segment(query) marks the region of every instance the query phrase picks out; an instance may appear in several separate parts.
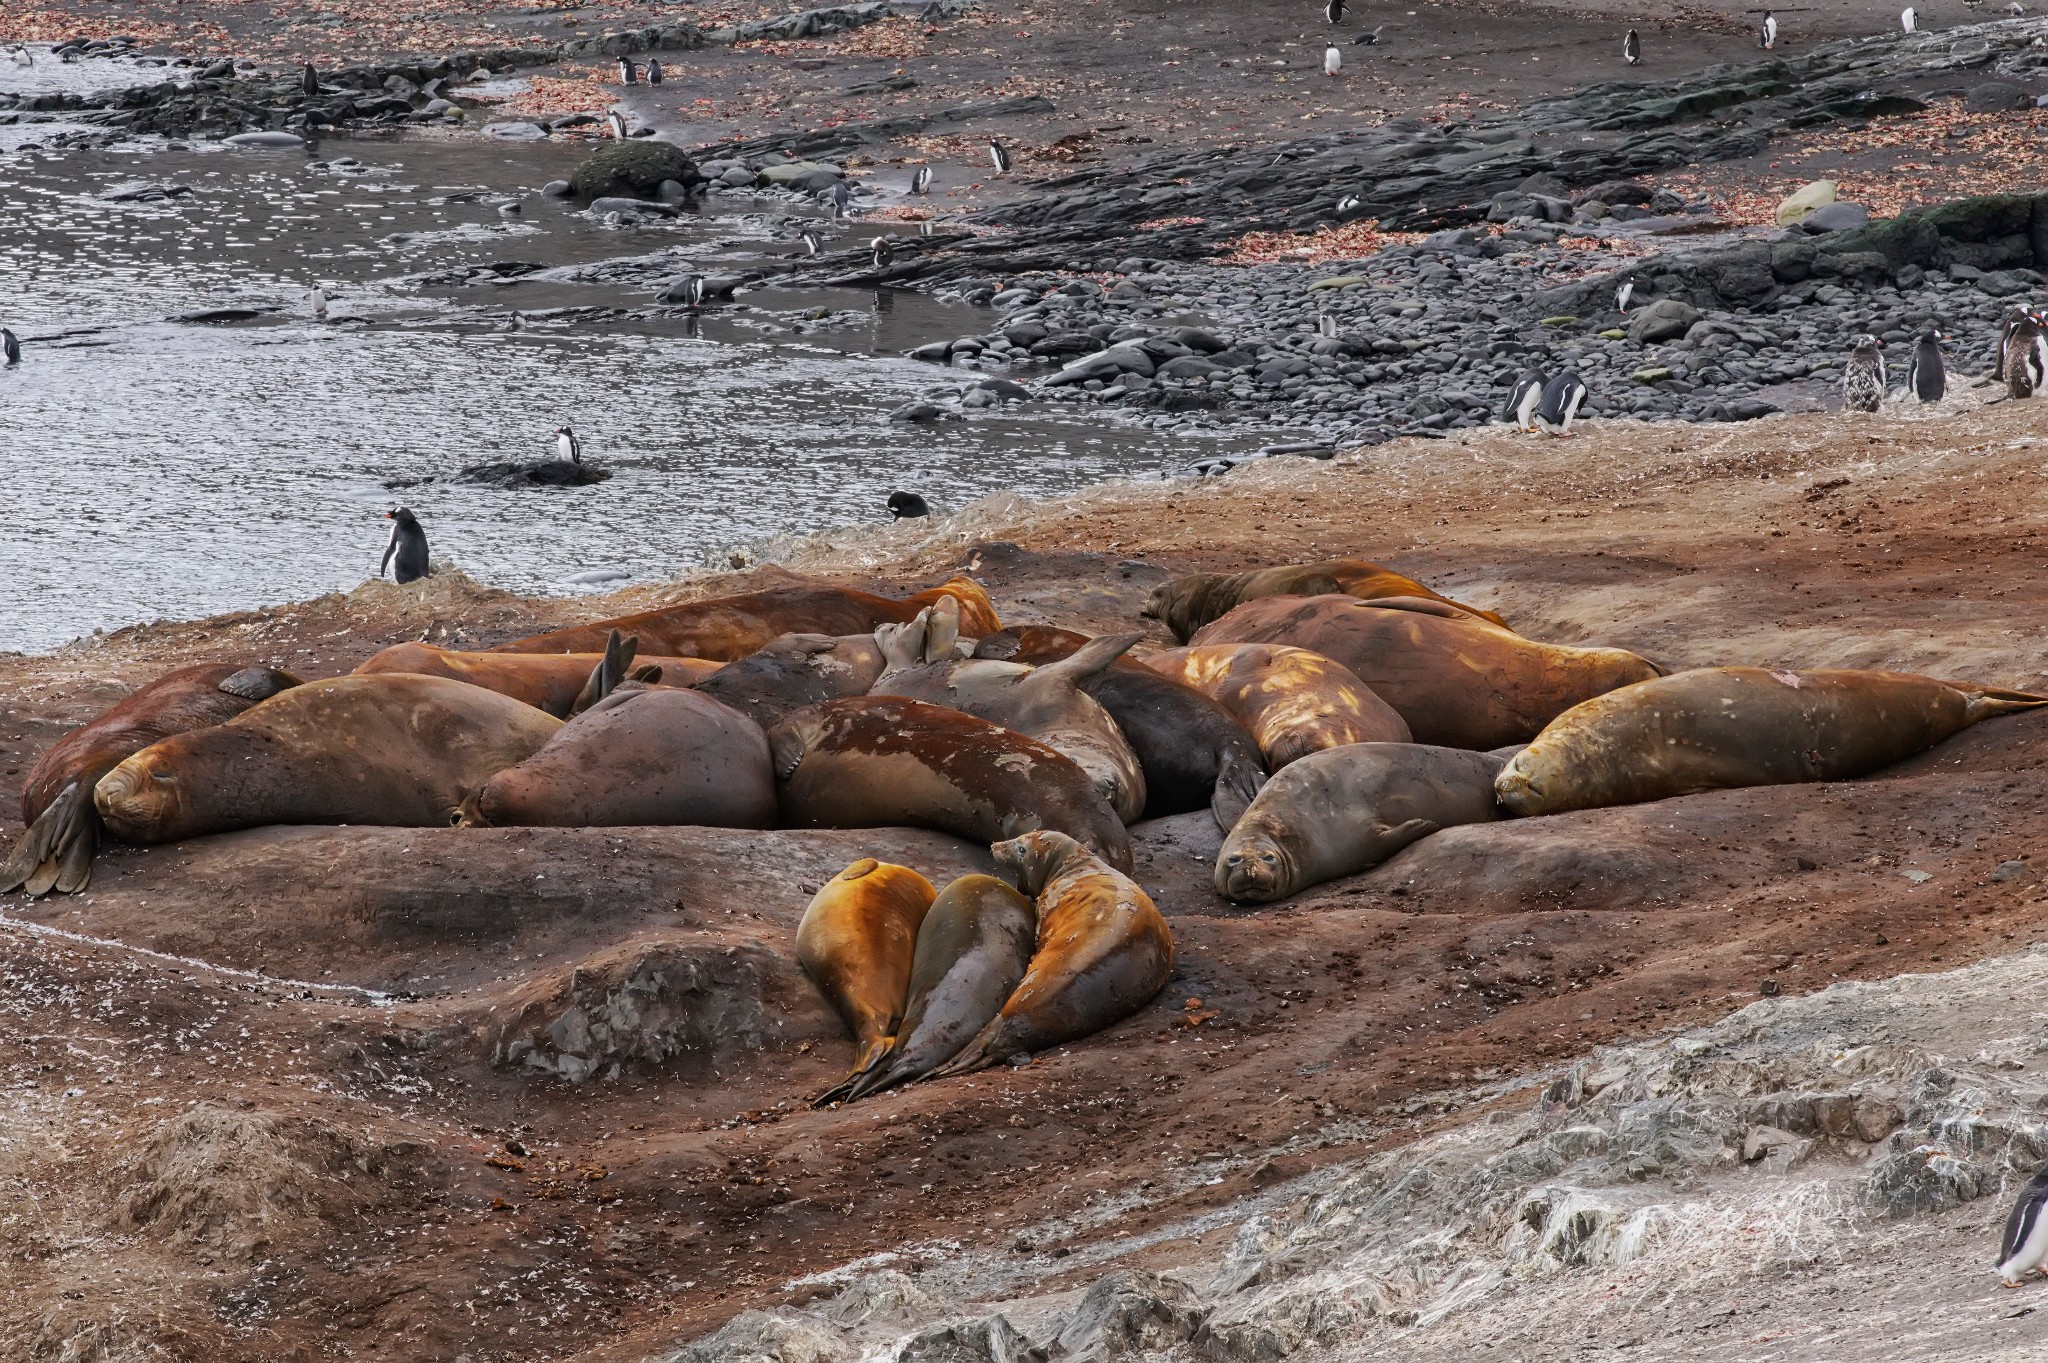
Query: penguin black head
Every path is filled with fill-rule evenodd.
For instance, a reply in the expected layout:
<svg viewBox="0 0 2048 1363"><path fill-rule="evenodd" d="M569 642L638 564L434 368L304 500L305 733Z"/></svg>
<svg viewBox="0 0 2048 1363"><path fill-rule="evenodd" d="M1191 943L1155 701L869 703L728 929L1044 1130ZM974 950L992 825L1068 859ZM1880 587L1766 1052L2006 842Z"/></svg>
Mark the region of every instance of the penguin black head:
<svg viewBox="0 0 2048 1363"><path fill-rule="evenodd" d="M395 521L400 527L409 529L418 527L419 523L414 513L408 507L400 507L385 513L384 518Z"/></svg>
<svg viewBox="0 0 2048 1363"><path fill-rule="evenodd" d="M893 519L918 518L930 516L929 504L918 494L902 491L892 492L887 501L887 507Z"/></svg>

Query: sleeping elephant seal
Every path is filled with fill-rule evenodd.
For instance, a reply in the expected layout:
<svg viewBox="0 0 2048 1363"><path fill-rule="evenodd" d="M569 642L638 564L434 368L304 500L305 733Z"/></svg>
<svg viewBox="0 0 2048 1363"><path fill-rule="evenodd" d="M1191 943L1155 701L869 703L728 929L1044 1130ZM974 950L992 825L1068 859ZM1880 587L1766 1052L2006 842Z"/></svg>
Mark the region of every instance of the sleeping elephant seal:
<svg viewBox="0 0 2048 1363"><path fill-rule="evenodd" d="M1216 700L1256 740L1270 770L1276 772L1311 752L1355 743L1409 743L1413 739L1405 720L1347 668L1307 649L1272 644L1228 644L1183 648L1148 657L1145 665Z"/></svg>
<svg viewBox="0 0 2048 1363"><path fill-rule="evenodd" d="M644 649L657 653L728 661L742 658L783 634L794 632L846 635L870 632L880 624L906 621L941 598L957 601L967 633L976 636L1001 628L993 606L978 582L958 576L938 587L899 599L823 584L778 587L747 594L690 602L639 614L536 635L499 646L497 652L552 653L601 651L610 630L638 636Z"/></svg>
<svg viewBox="0 0 2048 1363"><path fill-rule="evenodd" d="M923 1077L955 1055L993 1018L1023 979L1035 950L1036 910L1032 901L1001 880L985 875L968 875L953 882L937 895L919 930L909 986L907 1008L894 1045L883 1065L827 1094L824 1099L854 1099Z"/></svg>
<svg viewBox="0 0 2048 1363"><path fill-rule="evenodd" d="M959 618L948 601L923 611L910 623L880 626L874 635L887 663L869 694L902 696L971 713L1033 738L1071 759L1086 772L1123 822L1136 822L1146 805L1145 777L1137 756L1109 713L1079 687L1108 668L1141 637L1135 633L1097 638L1062 661L1037 667L1018 663L959 657L956 647L960 636Z"/></svg>
<svg viewBox="0 0 2048 1363"><path fill-rule="evenodd" d="M560 719L569 717L595 670L604 660L603 653L513 654L446 650L415 641L385 648L353 670L356 675L399 673L443 677L466 682L527 703ZM650 667L658 669L657 676L645 679L669 686L687 686L714 673L725 664L704 659L677 657L635 657L632 669L637 674Z"/></svg>
<svg viewBox="0 0 2048 1363"><path fill-rule="evenodd" d="M529 758L492 774L464 807L464 824L487 826L527 825L576 827L685 825L728 828L770 828L778 812L767 741L758 724L729 707L688 689L649 688L629 682L566 724Z"/></svg>
<svg viewBox="0 0 2048 1363"><path fill-rule="evenodd" d="M794 711L832 699L866 694L883 669L884 659L872 633L844 636L794 633L782 635L745 657L726 664L696 684L696 689L748 715L765 728L776 723Z"/></svg>
<svg viewBox="0 0 2048 1363"><path fill-rule="evenodd" d="M92 796L98 781L128 757L167 737L224 723L279 692L300 684L296 676L268 667L243 667L231 663L182 668L143 686L45 751L30 769L22 787L22 811L27 830L0 871L0 893L24 887L33 895L76 892L88 885L101 823Z"/></svg>
<svg viewBox="0 0 2048 1363"><path fill-rule="evenodd" d="M1247 603L1197 632L1195 644L1282 643L1308 649L1344 665L1403 718L1417 743L1486 750L1532 739L1546 724L1574 705L1614 689L1661 675L1658 668L1635 654L1612 648L1582 648L1538 643L1437 601L1409 599L1364 601L1340 594L1309 597L1269 597Z"/></svg>
<svg viewBox="0 0 2048 1363"><path fill-rule="evenodd" d="M533 707L482 688L445 678L386 674L334 678L294 687L223 724L165 739L130 757L97 783L93 799L109 831L128 842L156 843L268 824L360 824L374 826L448 826L456 821L463 802L495 772L527 759L562 727L562 722Z"/></svg>
<svg viewBox="0 0 2048 1363"><path fill-rule="evenodd" d="M1140 886L1061 833L1036 832L991 848L999 870L1037 903L1036 947L1025 976L994 1018L947 1064L934 1071L934 1077L972 1072L1019 1054L1045 1050L1102 1030L1144 1007L1166 983L1172 968L1172 937L1164 919Z"/></svg>
<svg viewBox="0 0 2048 1363"><path fill-rule="evenodd" d="M1219 828L1227 832L1248 805L1266 775L1266 765L1250 737L1214 700L1129 658L1121 657L1108 669L1080 681L1080 689L1107 710L1138 760L1145 781L1146 801L1142 818L1153 819L1210 807ZM1089 636L1050 626L1010 627L977 641L974 657L1039 665L1062 661L1090 642Z"/></svg>
<svg viewBox="0 0 2048 1363"><path fill-rule="evenodd" d="M848 1085L872 1074L893 1049L903 1015L920 928L937 891L922 875L907 867L865 858L850 865L822 887L807 907L797 931L796 950L799 963L844 1019L857 1047L854 1069L846 1081L817 1100L821 1104Z"/></svg>
<svg viewBox="0 0 2048 1363"><path fill-rule="evenodd" d="M2048 698L1907 674L1857 670L1775 671L1744 666L1681 672L1595 698L1561 715L1508 764L1496 783L1500 802L1517 815L1536 815L1649 801L1718 789L1844 779L1860 776L1919 752L1984 719L2048 705Z"/></svg>
<svg viewBox="0 0 2048 1363"><path fill-rule="evenodd" d="M1440 601L1507 629L1506 621L1492 612L1455 602L1412 579L1366 560L1338 559L1230 574L1198 573L1174 577L1154 588L1140 616L1165 623L1179 643L1188 643L1196 631L1246 602L1265 597L1340 594L1363 600L1408 597Z"/></svg>
<svg viewBox="0 0 2048 1363"><path fill-rule="evenodd" d="M1283 900L1309 887L1374 867L1410 844L1444 827L1497 820L1501 815L1494 798L1494 781L1506 761L1490 753L1404 743L1366 743L1313 752L1272 777L1220 846L1213 880L1218 892L1234 903L1259 904Z"/></svg>
<svg viewBox="0 0 2048 1363"><path fill-rule="evenodd" d="M1069 833L1120 868L1131 867L1131 850L1124 827L1085 773L1069 759L1033 739L957 710L894 697L857 697L830 701L796 712L768 731L784 823L794 827L860 828L897 825L929 828L986 844L1044 827Z"/></svg>

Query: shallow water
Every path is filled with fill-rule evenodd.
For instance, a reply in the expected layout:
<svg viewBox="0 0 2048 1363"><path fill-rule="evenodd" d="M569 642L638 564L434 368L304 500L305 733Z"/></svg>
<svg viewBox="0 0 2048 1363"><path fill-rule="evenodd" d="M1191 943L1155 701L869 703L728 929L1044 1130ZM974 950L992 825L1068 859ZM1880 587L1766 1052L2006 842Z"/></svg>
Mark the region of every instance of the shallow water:
<svg viewBox="0 0 2048 1363"><path fill-rule="evenodd" d="M435 554L492 584L524 592L578 591L568 578L606 568L647 580L720 559L735 545L879 519L890 490L915 488L942 510L1006 488L1033 495L1186 465L1185 443L1028 409L908 428L883 414L951 377L899 357L911 344L983 329L985 314L907 293L757 289L701 318L520 316L562 307L647 308L649 290L553 277L483 288L427 288L402 280L455 265L517 260L560 267L658 251L705 272L797 249L771 204L712 201L720 213L650 228L607 228L531 192L590 148L421 137L341 141L288 153L196 147L17 153L0 161L0 321L23 338L24 362L0 374L15 528L0 541L0 649L41 650L92 630L152 619L187 618L348 588L377 572L391 505L409 504L425 522ZM567 422L613 479L586 489L511 492L450 481L465 464L547 456L554 428ZM205 325L167 319L223 306L272 310L248 321ZM188 186L192 192L160 201L111 199L138 184ZM318 282L332 299L327 322L312 315L309 287ZM830 307L838 322L814 327L803 313ZM360 168L319 167L352 155Z"/></svg>

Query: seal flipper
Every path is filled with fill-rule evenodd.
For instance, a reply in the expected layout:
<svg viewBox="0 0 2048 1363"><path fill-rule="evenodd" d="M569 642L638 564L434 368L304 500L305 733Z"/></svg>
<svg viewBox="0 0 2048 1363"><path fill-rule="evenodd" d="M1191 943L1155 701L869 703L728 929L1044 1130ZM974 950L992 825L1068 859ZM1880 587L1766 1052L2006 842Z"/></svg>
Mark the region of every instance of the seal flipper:
<svg viewBox="0 0 2048 1363"><path fill-rule="evenodd" d="M2041 707L2048 704L2048 698L2031 693L1970 685L1950 683L1969 697L1966 713L1966 724L1974 724L1982 720Z"/></svg>
<svg viewBox="0 0 2048 1363"><path fill-rule="evenodd" d="M1397 825L1378 824L1375 828L1375 833L1387 847L1385 859L1441 829L1443 825L1435 821L1424 819L1412 819Z"/></svg>
<svg viewBox="0 0 2048 1363"><path fill-rule="evenodd" d="M81 782L71 782L25 832L5 865L0 867L0 894L20 888L37 897L56 889L64 893L73 893L89 884L92 858L98 841L99 820L87 787Z"/></svg>
<svg viewBox="0 0 2048 1363"><path fill-rule="evenodd" d="M868 1051L858 1058L855 1067L842 1081L810 1100L810 1107L821 1108L834 1102L845 1101L861 1096L863 1083L887 1070L898 1048L901 1017L892 1020L890 1033L877 1039Z"/></svg>
<svg viewBox="0 0 2048 1363"><path fill-rule="evenodd" d="M928 664L949 660L956 655L956 647L961 637L960 604L953 598L945 595L920 614L927 620L924 637L922 661Z"/></svg>
<svg viewBox="0 0 2048 1363"><path fill-rule="evenodd" d="M1247 745L1233 745L1227 751L1221 763L1212 796L1211 810L1219 829L1227 834L1243 816L1267 778L1267 773Z"/></svg>
<svg viewBox="0 0 2048 1363"><path fill-rule="evenodd" d="M1060 677L1075 685L1103 672L1144 637L1140 632L1104 635L1089 641L1063 660L1042 665L1038 673Z"/></svg>
<svg viewBox="0 0 2048 1363"><path fill-rule="evenodd" d="M216 688L219 692L255 702L264 701L288 689L302 684L302 680L294 675L277 669L261 666L254 666L234 673L220 682Z"/></svg>
<svg viewBox="0 0 2048 1363"><path fill-rule="evenodd" d="M569 717L580 714L613 692L627 679L639 642L637 636L622 637L618 630L614 629L609 632L602 659L592 672L583 689L569 707Z"/></svg>

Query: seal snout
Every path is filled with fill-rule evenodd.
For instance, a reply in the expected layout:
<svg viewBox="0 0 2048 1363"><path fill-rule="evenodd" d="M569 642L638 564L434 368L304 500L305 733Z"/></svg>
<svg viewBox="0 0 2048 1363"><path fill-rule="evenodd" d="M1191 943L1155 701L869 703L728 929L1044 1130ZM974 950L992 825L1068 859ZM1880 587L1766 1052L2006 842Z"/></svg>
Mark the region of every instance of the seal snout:
<svg viewBox="0 0 2048 1363"><path fill-rule="evenodd" d="M177 788L174 775L152 771L147 764L131 759L122 763L100 780L93 792L94 804L111 831L119 837L146 831L157 825L176 798Z"/></svg>
<svg viewBox="0 0 2048 1363"><path fill-rule="evenodd" d="M1280 897L1284 876L1277 850L1267 847L1250 847L1226 853L1219 859L1216 878L1218 889L1232 902L1267 902Z"/></svg>

